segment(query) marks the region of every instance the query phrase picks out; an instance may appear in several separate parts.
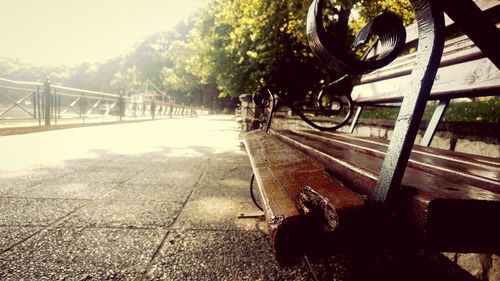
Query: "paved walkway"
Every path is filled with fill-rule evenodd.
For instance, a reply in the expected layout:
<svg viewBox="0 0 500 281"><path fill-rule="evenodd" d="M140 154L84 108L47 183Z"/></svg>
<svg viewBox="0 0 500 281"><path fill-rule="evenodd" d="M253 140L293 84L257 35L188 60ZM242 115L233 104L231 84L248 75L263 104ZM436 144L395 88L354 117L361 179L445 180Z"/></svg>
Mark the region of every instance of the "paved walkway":
<svg viewBox="0 0 500 281"><path fill-rule="evenodd" d="M274 260L269 242L262 230L263 224L257 219L237 219L239 213L256 214L257 210L251 203L247 189L248 179L251 171L245 151L240 148L234 119L228 115L190 119L179 119L70 129L0 137L0 280L101 280L105 279L128 280L303 280L313 278L305 265L292 269L280 269Z"/></svg>

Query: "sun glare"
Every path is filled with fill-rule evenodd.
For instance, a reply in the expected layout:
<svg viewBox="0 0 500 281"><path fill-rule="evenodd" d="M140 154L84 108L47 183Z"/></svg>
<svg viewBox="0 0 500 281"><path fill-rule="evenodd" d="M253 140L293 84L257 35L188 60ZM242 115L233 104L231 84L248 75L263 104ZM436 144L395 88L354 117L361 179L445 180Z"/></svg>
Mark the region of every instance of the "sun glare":
<svg viewBox="0 0 500 281"><path fill-rule="evenodd" d="M154 33L167 30L187 17L203 4L204 0L186 0L182 1L164 0L72 0L47 0L43 1L35 0L0 0L0 5L2 9L2 17L0 17L0 34L2 34L2 44L0 44L0 57L17 59L22 62L45 66L56 65L68 65L89 62L101 61L124 54L139 40Z"/></svg>
<svg viewBox="0 0 500 281"><path fill-rule="evenodd" d="M205 153L214 155L227 152L242 153L237 140L235 130L227 130L227 122L220 122L209 117L200 118L186 119L160 120L154 122L123 124L119 126L101 126L45 132L32 135L21 135L5 136L0 139L0 178L10 177L16 174L28 173L32 170L42 166L47 167L64 167L67 163L87 159L96 159L104 155L117 156L123 155L136 156L151 154L164 159L181 157L185 158L202 157Z"/></svg>

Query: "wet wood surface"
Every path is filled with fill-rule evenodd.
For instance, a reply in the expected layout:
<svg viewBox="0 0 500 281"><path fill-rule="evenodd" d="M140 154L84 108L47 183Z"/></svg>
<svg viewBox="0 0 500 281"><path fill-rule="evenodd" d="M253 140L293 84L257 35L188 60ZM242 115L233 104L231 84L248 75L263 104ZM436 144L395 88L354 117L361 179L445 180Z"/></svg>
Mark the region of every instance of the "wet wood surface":
<svg viewBox="0 0 500 281"><path fill-rule="evenodd" d="M418 240L427 247L443 251L486 252L498 252L500 248L500 231L496 226L496 219L500 214L500 196L499 177L500 173L497 159L474 156L469 157L465 154L448 152L431 148L416 148L413 153L403 180L397 211L406 227L415 233ZM358 139L348 135L312 132L272 131L273 135L316 160L334 177L338 179L346 186L370 199L385 155L386 145L384 141L365 138Z"/></svg>
<svg viewBox="0 0 500 281"><path fill-rule="evenodd" d="M335 232L342 231L344 224L349 224L348 220L361 210L365 204L363 197L346 188L338 181L329 175L314 161L301 152L292 148L274 136L267 134L262 131L254 131L244 135L244 140L259 189L261 200L270 231L274 248L279 261L283 264L293 264L306 250L307 240L311 240L310 234L320 231Z"/></svg>

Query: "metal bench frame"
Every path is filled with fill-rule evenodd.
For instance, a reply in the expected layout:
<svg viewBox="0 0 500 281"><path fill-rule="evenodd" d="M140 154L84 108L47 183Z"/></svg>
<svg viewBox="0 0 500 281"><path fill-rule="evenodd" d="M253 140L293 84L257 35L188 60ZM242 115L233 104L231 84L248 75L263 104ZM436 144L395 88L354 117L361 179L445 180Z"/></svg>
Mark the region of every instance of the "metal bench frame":
<svg viewBox="0 0 500 281"><path fill-rule="evenodd" d="M483 17L482 12L472 0L410 0L416 15L418 30L418 47L416 60L410 78L410 82L406 88L387 153L378 177L377 183L372 202L374 205L389 206L395 203L393 198L400 190L402 178L405 172L407 164L439 66L444 46L444 30L445 26L444 13L448 15L455 23L493 63L496 67L500 69L500 55L496 42L500 42L500 32L495 26ZM348 56L342 48L338 49L328 41L327 35L323 29L321 20L323 0L316 0L312 3L308 16L308 39L313 51L332 73L339 77L338 82L343 82L345 77L363 74L386 65L396 57L401 47L400 42L404 43L405 35L398 35L402 27L391 25L388 30L387 24L377 28L373 22L361 31L361 40L365 40L373 33L393 41L388 46L387 56L369 63ZM423 144L429 144L448 104L449 100L442 100L438 106L433 116L423 139ZM277 104L273 101L272 108L266 128L270 128L270 123ZM308 124L312 123L300 110L293 108ZM361 112L361 107L358 107L353 123L353 127Z"/></svg>

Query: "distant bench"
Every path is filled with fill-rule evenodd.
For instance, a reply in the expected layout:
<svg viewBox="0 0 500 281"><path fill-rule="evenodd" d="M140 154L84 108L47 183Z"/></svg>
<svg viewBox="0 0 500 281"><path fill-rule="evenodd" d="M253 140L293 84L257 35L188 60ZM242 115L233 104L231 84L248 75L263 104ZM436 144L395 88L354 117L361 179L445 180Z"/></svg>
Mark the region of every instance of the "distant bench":
<svg viewBox="0 0 500 281"><path fill-rule="evenodd" d="M453 5L443 0L444 8L458 24L453 24L441 18L443 14L435 2L421 1L416 7L417 21L421 24L406 28L407 37L390 38L382 52L375 47L367 55L376 62L369 66L344 56L329 46L321 22L322 0L315 0L311 6L308 19L308 37L313 51L330 69L341 73L339 83L352 83L348 95L351 108L402 102L399 116L390 142L381 139L357 137L349 134L313 131L290 131L269 129L269 121L266 131L255 131L243 135L257 184L259 197L268 223L276 255L281 264L294 265L302 255L324 255L345 250L392 246L413 249L428 249L443 251L500 253L500 231L496 225L500 212L500 160L496 159L413 145L427 100L437 99L442 101L430 123L423 144L429 144L449 100L453 98L495 95L500 89L499 31L487 19L498 21L498 1L477 1L484 13L469 1L458 1ZM418 28L419 51L395 58L394 52L400 52L416 46L416 28ZM459 25L476 43L477 47L464 36L450 38ZM306 121L319 129L324 129L307 118L300 109L292 108ZM276 96L270 95L271 113L276 110ZM383 34L373 23L371 32ZM359 67L350 69L346 60ZM359 108L352 126L359 116ZM472 25L464 28L462 22Z"/></svg>

